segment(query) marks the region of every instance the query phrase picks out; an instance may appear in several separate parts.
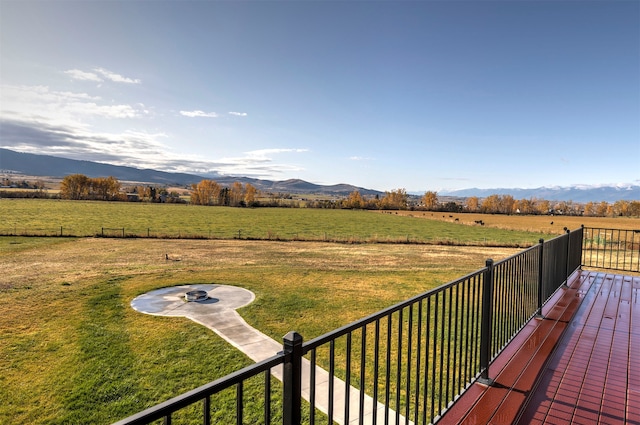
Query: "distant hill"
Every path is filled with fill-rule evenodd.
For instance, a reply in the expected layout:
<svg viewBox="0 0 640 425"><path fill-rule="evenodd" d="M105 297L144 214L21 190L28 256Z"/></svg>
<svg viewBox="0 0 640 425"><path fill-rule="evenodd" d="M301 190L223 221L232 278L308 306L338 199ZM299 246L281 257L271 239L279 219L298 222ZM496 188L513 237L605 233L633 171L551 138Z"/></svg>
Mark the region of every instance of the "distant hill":
<svg viewBox="0 0 640 425"><path fill-rule="evenodd" d="M264 192L299 194L312 194L344 196L356 190L363 195L373 196L378 195L383 196L384 192L352 186L348 184L328 185L319 185L297 179L274 181L243 177L217 175L213 176L204 176L182 173L172 173L149 169L145 169L62 158L53 156L22 153L6 149L0 148L0 172L10 172L31 176L62 178L67 175L79 173L93 178L112 176L121 181L125 181L172 186L187 186L207 178L212 179L223 185L230 185L235 182L248 183ZM571 201L580 203L605 201L611 203L620 200L640 200L640 185L544 187L532 189L507 188L481 189L476 188L450 191L439 191L438 195L441 200L450 199L458 201L464 198L473 196L483 198L494 194L501 195L510 195L517 199L528 199L532 198L561 201ZM413 194L419 197L425 192Z"/></svg>
<svg viewBox="0 0 640 425"><path fill-rule="evenodd" d="M479 198L483 198L492 195L510 195L517 199L528 199L533 198L554 201L571 201L579 203L594 202L606 202L613 203L619 200L640 200L640 185L621 185L619 186L607 185L601 186L579 186L557 187L542 187L531 189L503 188L485 189L474 188L459 190L438 192L439 196L469 197L474 196Z"/></svg>
<svg viewBox="0 0 640 425"><path fill-rule="evenodd" d="M210 178L223 185L229 185L235 182L249 183L261 191L301 194L347 195L356 190L365 195L381 195L383 192L361 188L346 184L332 185L319 185L296 179L281 181L265 180L243 177L224 176L220 175L203 177L198 175L182 173L172 173L149 169L140 169L132 167L120 166L89 161L75 160L52 156L17 152L11 150L0 148L0 173L7 172L29 176L60 178L72 174L82 174L92 178L113 176L121 181L126 181L164 185L187 186L206 178Z"/></svg>

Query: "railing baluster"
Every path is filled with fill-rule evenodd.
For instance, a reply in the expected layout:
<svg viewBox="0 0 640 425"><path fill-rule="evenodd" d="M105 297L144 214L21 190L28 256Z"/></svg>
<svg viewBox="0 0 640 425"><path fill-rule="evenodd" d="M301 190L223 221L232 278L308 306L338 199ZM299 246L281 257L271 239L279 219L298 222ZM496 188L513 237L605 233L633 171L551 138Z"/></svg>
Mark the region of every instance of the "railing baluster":
<svg viewBox="0 0 640 425"><path fill-rule="evenodd" d="M265 425L269 425L271 422L271 372L272 371L268 370L264 372L265 376L264 389L265 387L264 415L264 421Z"/></svg>
<svg viewBox="0 0 640 425"><path fill-rule="evenodd" d="M242 425L243 423L243 382L245 381L241 381L237 384L236 389L236 425Z"/></svg>
<svg viewBox="0 0 640 425"><path fill-rule="evenodd" d="M387 315L387 329L386 352L386 363L385 370L386 368L385 383L385 411L384 413L385 425L389 423L389 412L390 390L390 386L391 356L391 343L392 321L392 314Z"/></svg>
<svg viewBox="0 0 640 425"><path fill-rule="evenodd" d="M431 326L430 328L431 314L431 301L433 297L429 297L425 299L426 305L426 312L425 317L426 321L425 326L425 346L424 355L425 359L424 364L424 384L423 408L422 423L425 424L427 423L427 410L429 407L428 403L429 397L429 359L430 349L429 351L430 344Z"/></svg>
<svg viewBox="0 0 640 425"><path fill-rule="evenodd" d="M345 386L345 392L344 415L344 423L349 424L350 393L351 371L351 360L352 332L347 333L346 352L346 357L345 361L346 365Z"/></svg>
<svg viewBox="0 0 640 425"><path fill-rule="evenodd" d="M328 391L329 395L328 418L330 424L333 420L334 400L334 386L335 364L335 341L333 338L330 342L329 365L329 374Z"/></svg>
<svg viewBox="0 0 640 425"><path fill-rule="evenodd" d="M422 324L423 300L420 300L418 303L416 338L417 345L416 350L416 372L415 395L414 418L414 424L418 424L419 414L420 392L421 351L422 345Z"/></svg>
<svg viewBox="0 0 640 425"><path fill-rule="evenodd" d="M405 392L405 417L407 420L410 416L410 397L411 375L411 358L413 351L412 343L413 323L413 303L409 307L409 311L407 335L408 339L406 353L407 351L407 364L406 366L407 374Z"/></svg>
<svg viewBox="0 0 640 425"><path fill-rule="evenodd" d="M446 365L443 361L442 367L446 369L445 391L444 393L447 400L451 399L450 394L450 387L451 357L451 342L452 310L452 300L453 288L449 288L447 291L448 295L448 316L446 324L446 335L444 339L446 340ZM443 335L445 330L445 323L443 319ZM447 407L446 402L444 407Z"/></svg>
<svg viewBox="0 0 640 425"><path fill-rule="evenodd" d="M373 393L373 407L374 411L372 424L377 425L377 408L378 398L379 376L379 366L380 344L380 323L379 319L375 320L374 335L374 362Z"/></svg>
<svg viewBox="0 0 640 425"><path fill-rule="evenodd" d="M210 397L208 394L203 400L203 421L204 425L210 425L211 421L210 404ZM268 421L264 423L268 424Z"/></svg>
<svg viewBox="0 0 640 425"><path fill-rule="evenodd" d="M310 425L315 425L315 416L316 382L316 350L315 348L311 350L310 369L310 421Z"/></svg>
<svg viewBox="0 0 640 425"><path fill-rule="evenodd" d="M439 304L440 293L435 293L434 312L433 336L432 359L432 373L431 380L432 384L431 399L431 418L435 417L435 411L436 383L436 379L437 373L436 369L437 349L438 326Z"/></svg>
<svg viewBox="0 0 640 425"><path fill-rule="evenodd" d="M440 324L441 327L440 332L440 348L439 346L440 359L439 366L440 364L439 375L439 379L438 386L439 390L438 405L438 411L442 411L443 407L443 395L447 396L446 395L445 389L444 376L445 363L444 360L446 339L447 341L448 339L445 334L446 316L447 309L446 300L446 290L442 297L442 308Z"/></svg>
<svg viewBox="0 0 640 425"><path fill-rule="evenodd" d="M362 425L364 418L364 408L365 392L366 388L365 385L365 381L366 373L365 375L366 361L366 334L367 336L366 324L362 327L361 340L361 351L360 374L360 382L359 405L359 424ZM375 415L375 406L374 404L373 411Z"/></svg>
<svg viewBox="0 0 640 425"><path fill-rule="evenodd" d="M402 348L403 310L405 309L400 309L398 312L398 337L396 377L396 382L395 389L396 393L395 408L395 415L396 422L394 423L399 423L400 409L401 390L402 368Z"/></svg>

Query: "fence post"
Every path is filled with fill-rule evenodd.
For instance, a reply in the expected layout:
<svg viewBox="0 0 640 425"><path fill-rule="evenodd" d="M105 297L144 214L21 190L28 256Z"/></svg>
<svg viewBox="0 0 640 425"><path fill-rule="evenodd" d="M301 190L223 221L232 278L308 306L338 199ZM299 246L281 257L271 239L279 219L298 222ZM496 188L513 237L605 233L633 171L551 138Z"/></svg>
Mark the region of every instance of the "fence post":
<svg viewBox="0 0 640 425"><path fill-rule="evenodd" d="M493 269L494 265L492 259L486 259L486 269L484 273L483 280L482 307L481 330L480 357L480 365L481 375L478 382L488 385L493 384L493 380L489 376L489 369L491 342L492 334L491 330L493 299Z"/></svg>
<svg viewBox="0 0 640 425"><path fill-rule="evenodd" d="M285 359L283 366L283 425L299 425L301 421L301 381L302 349L303 337L298 333L293 331L286 334L283 338L283 348Z"/></svg>
<svg viewBox="0 0 640 425"><path fill-rule="evenodd" d="M540 238L539 241L539 247L538 272L537 305L536 318L543 318L542 312L542 308L544 300L544 280L543 276L544 272L544 239Z"/></svg>

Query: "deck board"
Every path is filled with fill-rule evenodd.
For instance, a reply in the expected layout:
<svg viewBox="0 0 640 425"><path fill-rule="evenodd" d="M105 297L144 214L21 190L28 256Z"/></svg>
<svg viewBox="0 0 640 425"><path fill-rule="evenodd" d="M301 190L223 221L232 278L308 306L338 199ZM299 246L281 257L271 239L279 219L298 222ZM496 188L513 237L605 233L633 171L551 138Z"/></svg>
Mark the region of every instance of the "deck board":
<svg viewBox="0 0 640 425"><path fill-rule="evenodd" d="M471 386L441 418L439 424L481 423L502 424L619 424L640 425L640 291L640 276L629 276L591 271L580 271L572 277L567 287L548 304L544 320L532 320L505 350L490 366L490 375L496 375L495 384L487 387L477 383Z"/></svg>

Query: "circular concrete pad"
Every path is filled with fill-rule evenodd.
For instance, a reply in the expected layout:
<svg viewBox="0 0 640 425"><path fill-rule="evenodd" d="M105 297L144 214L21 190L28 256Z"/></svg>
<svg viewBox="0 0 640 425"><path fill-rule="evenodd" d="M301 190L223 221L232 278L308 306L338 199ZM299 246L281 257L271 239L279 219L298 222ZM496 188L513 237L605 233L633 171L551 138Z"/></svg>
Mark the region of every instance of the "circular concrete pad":
<svg viewBox="0 0 640 425"><path fill-rule="evenodd" d="M235 286L212 284L192 284L163 288L146 293L135 298L131 302L131 306L137 311L148 314L166 316L182 316L186 317L196 315L218 313L239 308L249 304L255 299L255 295L249 290ZM192 302L185 301L185 295L188 291L203 290L208 293L208 300Z"/></svg>

